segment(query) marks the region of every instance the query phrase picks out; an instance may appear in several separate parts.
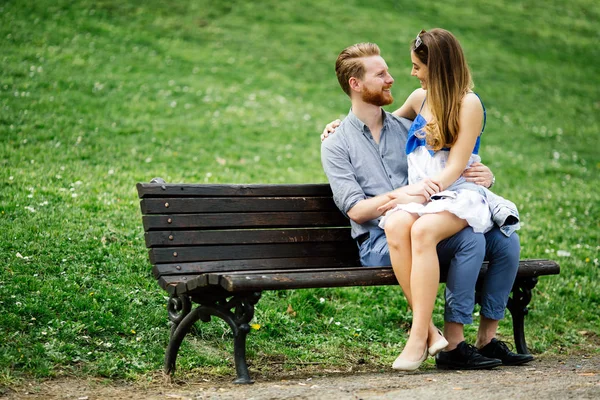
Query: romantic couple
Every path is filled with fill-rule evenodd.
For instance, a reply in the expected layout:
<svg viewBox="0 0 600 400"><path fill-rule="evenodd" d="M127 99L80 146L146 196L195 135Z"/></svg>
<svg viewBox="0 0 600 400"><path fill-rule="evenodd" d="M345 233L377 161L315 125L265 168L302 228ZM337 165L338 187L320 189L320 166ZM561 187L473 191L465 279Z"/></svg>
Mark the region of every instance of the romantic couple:
<svg viewBox="0 0 600 400"><path fill-rule="evenodd" d="M494 182L494 176L478 157L480 138L485 126L485 109L479 97L472 91L473 83L461 46L451 33L440 28L420 32L411 44L412 75L420 81L421 88L414 91L399 109L391 113L380 108L393 102L391 90L394 81L377 45L370 43L355 44L343 50L336 61L336 74L341 87L351 100L351 109L345 119L328 124L322 136L322 163L338 207L351 220L352 234L360 249L361 263L365 266L391 266L413 312L412 326L405 347L393 364L394 370L415 371L429 355L435 356L436 366L442 369L482 369L505 365L519 365L533 360L532 355L512 353L505 343L495 338L519 265L518 213L514 204L488 191ZM463 324L471 324L475 300L475 286L483 260L490 262L481 291L480 322L475 346L465 343ZM447 269L444 334L433 325L432 315L440 277L440 268Z"/></svg>

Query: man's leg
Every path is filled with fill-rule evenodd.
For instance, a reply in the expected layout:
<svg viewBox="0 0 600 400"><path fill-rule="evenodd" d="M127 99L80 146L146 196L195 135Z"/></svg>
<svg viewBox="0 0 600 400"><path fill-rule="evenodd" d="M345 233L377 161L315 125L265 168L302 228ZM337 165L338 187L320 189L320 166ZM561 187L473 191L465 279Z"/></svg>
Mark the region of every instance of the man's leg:
<svg viewBox="0 0 600 400"><path fill-rule="evenodd" d="M520 250L519 237L515 232L507 238L497 227L486 233L486 258L489 262L488 270L481 289L481 313L480 324L477 337L476 346L484 356L499 358L506 365L518 365L533 360L533 356L526 354L518 354L511 352L505 344L495 339L500 319L504 318L506 305L519 267Z"/></svg>
<svg viewBox="0 0 600 400"><path fill-rule="evenodd" d="M486 242L486 258L489 262L488 269L481 290L481 313L482 318L479 329L476 346L480 348L488 344L495 337L499 321L504 318L506 305L519 267L520 249L519 236L514 232L510 237L506 237L497 227L485 234Z"/></svg>
<svg viewBox="0 0 600 400"><path fill-rule="evenodd" d="M437 247L440 263L448 268L446 291L446 300L444 334L449 343L448 347L436 357L436 367L443 369L475 369L492 368L501 364L499 360L481 356L474 347L467 344L464 340L464 324L471 324L475 299L475 287L485 254L485 239L483 234L474 233L471 228L467 227L455 235L441 242Z"/></svg>
<svg viewBox="0 0 600 400"><path fill-rule="evenodd" d="M464 341L463 325L472 323L472 315L475 302L475 286L485 254L485 239L483 234L474 233L471 227L467 227L455 235L439 243L437 249L440 264L448 269L445 295L446 299L444 321L445 319L444 334L449 343L447 350L453 350L459 343Z"/></svg>

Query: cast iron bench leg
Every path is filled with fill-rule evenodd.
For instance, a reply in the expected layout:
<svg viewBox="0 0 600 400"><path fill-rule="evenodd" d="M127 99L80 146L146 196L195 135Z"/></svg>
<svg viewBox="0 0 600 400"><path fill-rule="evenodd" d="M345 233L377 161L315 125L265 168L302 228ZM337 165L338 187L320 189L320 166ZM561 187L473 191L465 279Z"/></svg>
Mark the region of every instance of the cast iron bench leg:
<svg viewBox="0 0 600 400"><path fill-rule="evenodd" d="M228 301L221 299L209 302L209 304L201 304L182 318L179 323L174 321L176 325L172 333L165 355L165 372L170 375L175 369L177 355L182 342L185 337L195 323L199 320L206 322L211 321L211 316L215 316L224 320L231 327L234 337L234 359L237 377L233 383L246 384L254 383L250 377L246 361L245 349L246 345L246 337L250 329L249 323L253 317L254 313L254 306L260 298L261 292L247 294L234 296Z"/></svg>
<svg viewBox="0 0 600 400"><path fill-rule="evenodd" d="M526 343L524 328L524 318L528 313L528 304L530 303L532 296L532 290L536 285L538 280L534 277L530 277L528 278L522 278L517 280L513 288L512 295L508 302L507 307L511 313L513 320L513 331L516 348L518 353L523 354L529 354Z"/></svg>
<svg viewBox="0 0 600 400"><path fill-rule="evenodd" d="M172 337L176 329L181 322L189 313L191 309L191 302L189 296L172 296L168 299L167 306L168 317L172 324L171 326L170 337Z"/></svg>

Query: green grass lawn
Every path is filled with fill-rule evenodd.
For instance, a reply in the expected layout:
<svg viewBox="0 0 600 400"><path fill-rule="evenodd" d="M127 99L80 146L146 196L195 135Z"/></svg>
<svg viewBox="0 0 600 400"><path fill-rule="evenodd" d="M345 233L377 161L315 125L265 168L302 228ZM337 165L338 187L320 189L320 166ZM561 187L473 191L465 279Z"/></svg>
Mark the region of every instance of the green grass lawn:
<svg viewBox="0 0 600 400"><path fill-rule="evenodd" d="M145 247L135 184L159 176L170 182L205 183L294 183L327 182L320 165L320 133L325 123L347 113L350 103L337 84L333 68L338 52L359 40L378 42L395 78L396 107L419 85L410 75L409 43L421 28L443 27L454 32L462 43L473 72L476 88L488 108L488 123L482 144L482 157L497 175L496 192L516 202L522 214L522 258L552 258L562 265L562 275L540 278L526 322L528 345L535 354L597 352L600 344L599 204L600 54L598 31L600 11L596 1L475 1L416 2L402 1L238 1L80 0L0 1L0 368L0 384L28 377L70 375L138 379L161 369L169 332L163 292L152 277ZM373 367L387 368L403 346L410 317L398 287L268 292L258 304L248 350L252 371L270 369L274 361L291 369L302 363L319 363L326 367L347 368L362 359ZM224 324L217 321L199 327L185 343L177 365L183 373L233 374L232 347ZM512 341L510 320L501 323L500 335ZM441 325L441 295L436 307L436 322ZM467 334L472 342L476 327L468 327ZM290 304L297 315L285 313Z"/></svg>

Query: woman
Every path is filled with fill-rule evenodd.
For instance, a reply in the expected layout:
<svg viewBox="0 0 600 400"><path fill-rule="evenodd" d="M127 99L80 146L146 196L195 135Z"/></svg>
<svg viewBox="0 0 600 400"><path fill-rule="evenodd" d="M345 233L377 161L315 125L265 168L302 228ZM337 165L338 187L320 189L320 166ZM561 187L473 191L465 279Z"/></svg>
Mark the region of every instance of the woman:
<svg viewBox="0 0 600 400"><path fill-rule="evenodd" d="M472 164L480 161L478 154L479 139L484 123L484 109L479 97L471 91L473 85L470 72L460 44L450 32L442 29L434 29L428 32L422 30L411 45L412 75L418 78L422 88L415 90L394 114L414 120L407 141L407 155L409 170L409 185L427 177L436 182L441 192L429 203L396 205L393 198L379 210L387 212L379 225L386 230L386 236L396 238L390 245L398 247L397 258L392 260L399 281L413 309L413 323L406 346L393 365L394 369L411 371L417 369L426 358L428 353L427 341L429 328L439 280L439 263L435 247L440 241L453 235L469 225L477 232L485 232L492 227L491 215L484 194L479 192L478 186L466 182L461 176L462 172ZM421 272L427 270L429 274L413 274L412 270Z"/></svg>

